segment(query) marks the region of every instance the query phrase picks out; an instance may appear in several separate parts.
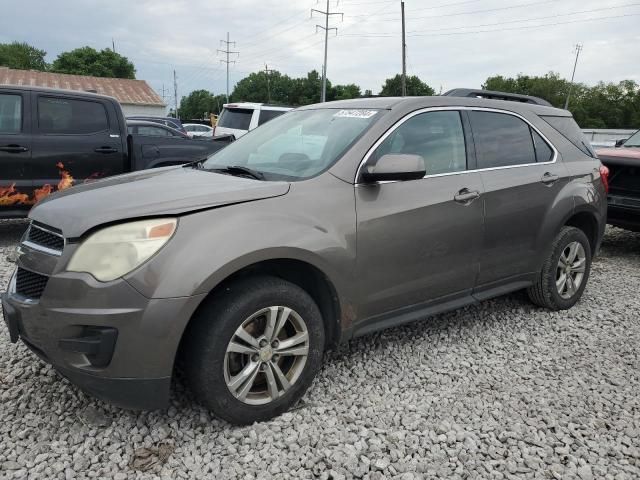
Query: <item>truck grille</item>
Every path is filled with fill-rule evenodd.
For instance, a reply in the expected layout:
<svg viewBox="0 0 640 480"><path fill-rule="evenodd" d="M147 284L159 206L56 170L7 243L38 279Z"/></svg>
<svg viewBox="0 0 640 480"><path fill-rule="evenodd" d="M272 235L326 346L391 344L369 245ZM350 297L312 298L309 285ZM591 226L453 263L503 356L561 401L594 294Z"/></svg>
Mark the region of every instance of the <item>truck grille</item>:
<svg viewBox="0 0 640 480"><path fill-rule="evenodd" d="M41 275L22 268L18 268L16 279L16 292L25 297L33 299L39 299L41 296L46 286L48 280L48 276Z"/></svg>
<svg viewBox="0 0 640 480"><path fill-rule="evenodd" d="M45 228L33 223L30 224L24 243L32 248L50 253L60 255L64 247L64 237L60 234L53 231L53 229Z"/></svg>

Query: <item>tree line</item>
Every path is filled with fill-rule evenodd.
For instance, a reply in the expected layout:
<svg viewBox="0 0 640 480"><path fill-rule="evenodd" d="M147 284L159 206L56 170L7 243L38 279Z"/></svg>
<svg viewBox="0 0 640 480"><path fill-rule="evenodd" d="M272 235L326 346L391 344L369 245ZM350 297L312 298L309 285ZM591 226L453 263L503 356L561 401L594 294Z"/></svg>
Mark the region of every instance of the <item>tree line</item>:
<svg viewBox="0 0 640 480"><path fill-rule="evenodd" d="M0 66L5 66L14 69L45 71L49 72L103 77L135 79L135 67L127 58L109 49L98 50L87 46L60 53L52 63L47 63L45 59L47 52L25 43L13 42L11 43L0 43Z"/></svg>
<svg viewBox="0 0 640 480"><path fill-rule="evenodd" d="M315 69L303 77L294 78L277 71L266 72L262 71L255 72L240 80L235 86L230 96L230 101L237 102L245 102L268 103L296 107L320 102L322 81L321 76ZM178 111L180 118L201 118L208 113L218 114L227 100L225 95L216 95L205 90L197 90L182 98ZM331 81L327 79L327 101L342 100L373 96L373 92L369 90L362 91L358 84L339 84L333 85ZM407 81L407 94L413 96L434 95L434 90L416 76L408 76ZM401 96L401 75L397 74L384 82L379 95L384 96Z"/></svg>
<svg viewBox="0 0 640 480"><path fill-rule="evenodd" d="M50 64L45 61L46 52L26 43L0 43L0 65L12 68L104 77L135 78L135 65L125 57L109 49L97 50L87 46L61 53ZM592 87L579 82L572 86L569 108L581 128L640 128L640 86L635 80L624 80L616 83L600 82ZM321 76L315 69L305 76L294 78L277 71L252 73L235 84L230 100L236 102L256 102L298 106L320 102ZM537 96L545 99L556 107L562 108L569 92L570 82L560 77L558 73L550 72L540 77L520 74L515 77L491 76L481 86L486 89ZM216 95L205 90L195 90L181 100L178 114L183 118L200 118L207 113L218 113L227 100L225 95ZM327 80L327 101L374 96L371 90L362 91L361 87L355 84L333 84ZM407 81L407 94L411 96L435 95L434 89L416 76L408 76ZM401 96L401 76L398 74L385 80L378 95L383 96Z"/></svg>

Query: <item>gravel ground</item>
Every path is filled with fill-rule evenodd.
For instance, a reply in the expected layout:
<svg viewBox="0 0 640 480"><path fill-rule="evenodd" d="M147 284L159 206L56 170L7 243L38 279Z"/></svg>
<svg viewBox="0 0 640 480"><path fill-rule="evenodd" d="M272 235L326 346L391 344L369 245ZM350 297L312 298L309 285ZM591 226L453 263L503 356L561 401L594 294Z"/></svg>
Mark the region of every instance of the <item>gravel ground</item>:
<svg viewBox="0 0 640 480"><path fill-rule="evenodd" d="M0 327L0 479L9 478L235 478L408 479L454 478L640 479L640 366L637 347L640 340L640 235L614 229L608 230L601 255L594 263L592 277L582 301L571 311L554 313L532 307L521 293L354 340L328 355L320 375L297 409L269 422L239 429L214 419L179 386L167 410L145 413L123 411L86 396L29 353L23 345L11 345L4 324ZM2 252L17 242L25 226L21 222L0 223L0 289L5 289L11 269Z"/></svg>

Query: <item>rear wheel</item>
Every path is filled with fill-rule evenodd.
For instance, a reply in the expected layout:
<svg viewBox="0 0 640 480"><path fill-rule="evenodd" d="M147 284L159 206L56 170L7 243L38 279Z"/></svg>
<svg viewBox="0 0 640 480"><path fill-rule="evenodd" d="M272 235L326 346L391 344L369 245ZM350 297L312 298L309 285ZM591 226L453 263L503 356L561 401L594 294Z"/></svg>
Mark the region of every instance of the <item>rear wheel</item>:
<svg viewBox="0 0 640 480"><path fill-rule="evenodd" d="M274 277L260 277L236 282L215 295L198 313L184 346L186 361L185 369L189 383L201 402L218 416L232 423L246 424L269 419L286 411L302 396L311 383L321 364L324 344L324 331L321 314L313 299L298 286Z"/></svg>
<svg viewBox="0 0 640 480"><path fill-rule="evenodd" d="M570 309L580 298L586 286L590 272L591 262L591 251L590 244L584 232L574 227L564 226L554 241L549 256L545 261L534 285L528 289L529 298L536 304L553 310Z"/></svg>

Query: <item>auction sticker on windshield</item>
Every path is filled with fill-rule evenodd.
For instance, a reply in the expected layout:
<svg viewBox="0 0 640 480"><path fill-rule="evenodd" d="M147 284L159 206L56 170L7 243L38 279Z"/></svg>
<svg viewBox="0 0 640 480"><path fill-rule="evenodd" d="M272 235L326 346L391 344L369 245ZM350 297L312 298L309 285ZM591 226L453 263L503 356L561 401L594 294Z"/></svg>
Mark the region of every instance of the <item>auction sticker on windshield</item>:
<svg viewBox="0 0 640 480"><path fill-rule="evenodd" d="M352 110L341 110L334 114L333 117L344 118L362 118L366 119L370 118L376 114L378 110L370 110L354 109Z"/></svg>

